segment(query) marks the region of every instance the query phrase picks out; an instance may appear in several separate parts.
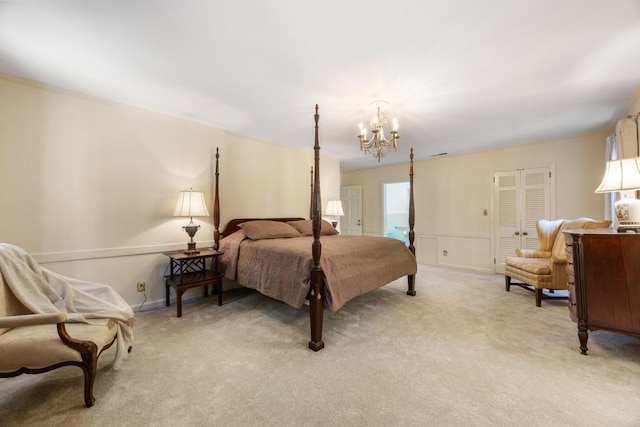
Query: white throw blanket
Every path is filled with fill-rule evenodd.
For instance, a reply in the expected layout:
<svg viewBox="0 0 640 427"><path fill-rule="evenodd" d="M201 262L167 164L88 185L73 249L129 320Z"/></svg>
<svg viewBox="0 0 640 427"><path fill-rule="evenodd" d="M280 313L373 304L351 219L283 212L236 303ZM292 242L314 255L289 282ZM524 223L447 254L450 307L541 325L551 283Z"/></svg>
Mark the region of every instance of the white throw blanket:
<svg viewBox="0 0 640 427"><path fill-rule="evenodd" d="M134 314L131 308L115 290L108 286L62 276L40 266L26 251L15 245L0 243L0 270L7 285L19 301L34 314L62 312L67 313L67 321L86 323L100 323L96 319L111 319L117 323L116 357L114 367L118 368L128 353L128 348L133 344L133 334L132 329Z"/></svg>

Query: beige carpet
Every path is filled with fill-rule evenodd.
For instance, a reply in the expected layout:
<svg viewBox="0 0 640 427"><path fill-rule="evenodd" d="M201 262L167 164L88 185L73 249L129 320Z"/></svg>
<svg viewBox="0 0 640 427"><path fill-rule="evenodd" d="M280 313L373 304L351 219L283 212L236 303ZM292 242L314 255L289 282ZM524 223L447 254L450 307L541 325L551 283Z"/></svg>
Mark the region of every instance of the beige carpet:
<svg viewBox="0 0 640 427"><path fill-rule="evenodd" d="M406 296L404 279L350 302L340 312L325 314L325 349L318 353L307 350L308 332L307 308L297 310L254 293L216 307L214 298L193 298L183 306L184 318L175 318L175 306L137 314L135 349L120 371L112 370L113 350L103 354L95 387L96 405L89 409L83 407L81 371L70 366L47 374L0 379L0 424L4 426L123 426L127 425L188 426L392 426L405 425L426 426L640 426L640 339L599 331L590 333L588 356L579 355L576 325L569 319L566 302L545 302L536 309L533 295L517 288L506 294L502 276L421 266L417 280L417 297Z"/></svg>

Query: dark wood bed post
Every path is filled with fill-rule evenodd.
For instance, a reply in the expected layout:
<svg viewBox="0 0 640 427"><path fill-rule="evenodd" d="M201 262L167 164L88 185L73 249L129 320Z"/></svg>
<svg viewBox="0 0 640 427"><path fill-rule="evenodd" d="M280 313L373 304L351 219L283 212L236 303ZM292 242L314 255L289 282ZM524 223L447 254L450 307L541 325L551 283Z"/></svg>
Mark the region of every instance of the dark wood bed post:
<svg viewBox="0 0 640 427"><path fill-rule="evenodd" d="M413 172L413 148L411 148L410 155L410 186L409 209L409 231L408 235L409 239L409 249L413 254L415 256L414 238L415 236L414 230L415 216L414 199L413 180L414 173ZM415 275L407 275L408 282L408 286L407 295L416 296L415 285Z"/></svg>
<svg viewBox="0 0 640 427"><path fill-rule="evenodd" d="M219 229L220 219L219 191L219 150L220 149L216 148L215 162L215 166L214 203L213 213L214 229L214 244L213 249L218 251L219 247L220 233Z"/></svg>
<svg viewBox="0 0 640 427"><path fill-rule="evenodd" d="M311 271L309 300L311 339L308 345L313 351L319 351L324 347L324 343L322 339L323 315L324 286L323 277L323 270L320 264L321 250L320 234L321 228L321 204L319 170L320 151L318 127L319 117L318 110L318 106L316 103L314 116L315 124L314 163L314 175L311 213L313 236L312 251L313 263Z"/></svg>
<svg viewBox="0 0 640 427"><path fill-rule="evenodd" d="M313 218L313 198L314 192L313 194L314 182L314 173L313 175L314 170L313 166L311 166L310 173L310 208L309 219Z"/></svg>

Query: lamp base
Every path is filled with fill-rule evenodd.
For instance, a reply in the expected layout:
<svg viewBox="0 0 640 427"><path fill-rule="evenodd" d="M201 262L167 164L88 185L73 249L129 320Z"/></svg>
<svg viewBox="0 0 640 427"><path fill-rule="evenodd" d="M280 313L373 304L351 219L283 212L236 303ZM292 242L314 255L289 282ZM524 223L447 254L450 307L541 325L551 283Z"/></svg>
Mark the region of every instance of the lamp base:
<svg viewBox="0 0 640 427"><path fill-rule="evenodd" d="M636 226L621 226L616 229L616 231L619 233L640 233L640 227Z"/></svg>
<svg viewBox="0 0 640 427"><path fill-rule="evenodd" d="M185 254L198 254L200 251L196 249L196 243L194 242L188 242L188 246L187 250L184 251Z"/></svg>
<svg viewBox="0 0 640 427"><path fill-rule="evenodd" d="M614 206L618 222L618 226L617 231L620 233L635 232L637 233L640 229L640 200L634 198L634 192L623 192L622 194L623 198L615 202Z"/></svg>

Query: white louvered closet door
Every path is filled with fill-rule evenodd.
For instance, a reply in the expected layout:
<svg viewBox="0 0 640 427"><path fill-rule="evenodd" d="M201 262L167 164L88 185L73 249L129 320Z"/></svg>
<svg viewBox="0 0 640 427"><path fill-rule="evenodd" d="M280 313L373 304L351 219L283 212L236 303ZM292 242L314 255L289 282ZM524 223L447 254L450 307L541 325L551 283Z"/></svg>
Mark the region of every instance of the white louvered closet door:
<svg viewBox="0 0 640 427"><path fill-rule="evenodd" d="M515 256L516 249L521 248L535 249L537 245L537 240L536 222L541 218L551 219L551 167L530 169L500 172L494 174L494 215L495 245L496 251L494 257L495 273L504 273L505 259L511 256Z"/></svg>

